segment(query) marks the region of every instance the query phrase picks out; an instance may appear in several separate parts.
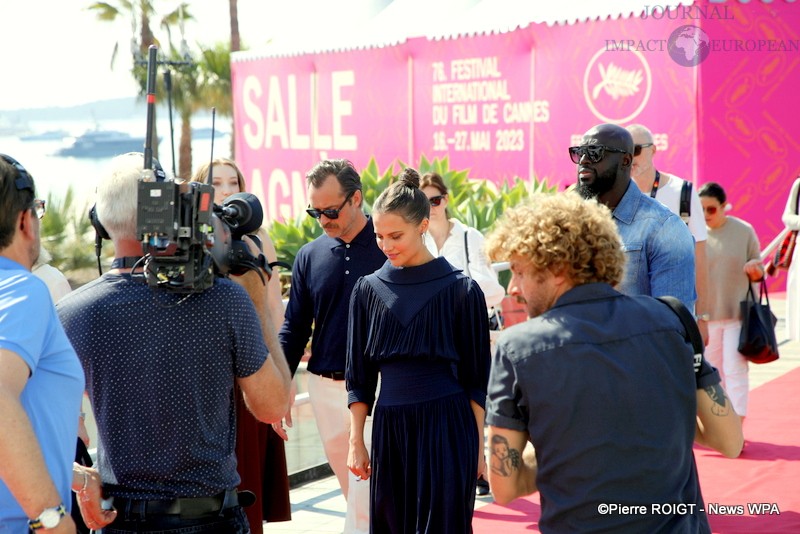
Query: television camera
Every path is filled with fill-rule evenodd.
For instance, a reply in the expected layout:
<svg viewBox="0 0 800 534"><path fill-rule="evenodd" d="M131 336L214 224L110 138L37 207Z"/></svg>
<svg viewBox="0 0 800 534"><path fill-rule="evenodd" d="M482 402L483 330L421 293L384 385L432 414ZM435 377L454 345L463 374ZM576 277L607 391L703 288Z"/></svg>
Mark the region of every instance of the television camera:
<svg viewBox="0 0 800 534"><path fill-rule="evenodd" d="M215 276L240 275L249 270L256 270L265 282L262 270L270 278L273 264L268 264L263 254L253 255L243 237L256 232L260 228L263 218L262 206L256 196L248 193L238 193L226 198L222 205L213 204L214 190L211 184L213 167L213 137L212 142L212 162L206 183L157 180L152 152L152 140L154 136L155 82L156 77L157 47L151 46L149 50L147 89L147 133L144 150L144 170L137 189L137 233L143 248L144 275L149 286L179 293L191 293L200 292L212 286ZM250 236L260 246L258 237Z"/></svg>
<svg viewBox="0 0 800 534"><path fill-rule="evenodd" d="M263 219L262 207L256 196L249 193L237 193L229 197L220 205L213 204L214 192L212 185L196 182L180 183L167 181L161 182L141 180L138 185L137 233L143 245L145 278L149 286L180 293L200 292L212 286L215 276L240 275L251 269L257 271L264 281L262 270L271 277L271 266L262 254L253 256L242 236L258 231Z"/></svg>

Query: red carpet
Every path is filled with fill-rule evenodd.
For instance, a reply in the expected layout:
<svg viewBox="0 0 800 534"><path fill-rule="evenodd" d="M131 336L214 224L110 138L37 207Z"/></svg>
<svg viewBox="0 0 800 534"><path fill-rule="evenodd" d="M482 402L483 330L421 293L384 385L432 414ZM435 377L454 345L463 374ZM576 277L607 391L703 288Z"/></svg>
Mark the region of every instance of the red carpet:
<svg viewBox="0 0 800 534"><path fill-rule="evenodd" d="M703 494L708 511L711 503L728 506L736 513L709 515L713 533L800 533L800 368L790 372L755 389L750 395L749 412L745 425L746 448L739 459L727 459L715 452L697 447L695 451ZM476 534L511 534L539 532L537 524L540 512L538 493L530 497L520 499L505 507L493 503L479 508L474 513L473 527ZM748 504L761 508L762 512L749 508Z"/></svg>

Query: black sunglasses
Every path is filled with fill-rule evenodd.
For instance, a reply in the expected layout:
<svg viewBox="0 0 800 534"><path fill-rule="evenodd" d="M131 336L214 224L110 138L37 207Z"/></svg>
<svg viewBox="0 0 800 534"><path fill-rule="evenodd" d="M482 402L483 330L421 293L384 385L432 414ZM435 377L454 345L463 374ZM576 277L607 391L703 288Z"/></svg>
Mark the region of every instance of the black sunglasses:
<svg viewBox="0 0 800 534"><path fill-rule="evenodd" d="M588 145L586 146L577 146L569 147L569 153L573 163L578 164L583 155L587 155L589 159L592 163L599 163L605 156L605 152L627 153L625 150L609 147L602 145Z"/></svg>
<svg viewBox="0 0 800 534"><path fill-rule="evenodd" d="M642 144L638 144L634 145L634 156L638 156L640 155L643 148L649 147L654 145L654 143L646 143Z"/></svg>
<svg viewBox="0 0 800 534"><path fill-rule="evenodd" d="M431 205L431 206L436 207L440 206L442 201L446 196L447 195L436 195L438 196L431 197L428 199Z"/></svg>
<svg viewBox="0 0 800 534"><path fill-rule="evenodd" d="M352 190L346 197L343 203L338 208L334 209L325 209L321 210L312 208L306 209L307 214L312 217L316 219L320 219L323 214L329 219L337 219L339 216L339 212L342 210L349 200L354 194L356 190Z"/></svg>

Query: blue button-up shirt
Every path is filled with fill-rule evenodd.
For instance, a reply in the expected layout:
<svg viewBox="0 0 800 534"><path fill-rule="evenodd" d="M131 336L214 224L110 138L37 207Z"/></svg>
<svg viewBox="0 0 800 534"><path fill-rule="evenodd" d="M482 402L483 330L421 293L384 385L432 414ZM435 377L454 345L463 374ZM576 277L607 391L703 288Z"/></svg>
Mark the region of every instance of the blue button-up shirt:
<svg viewBox="0 0 800 534"><path fill-rule="evenodd" d="M694 241L690 232L680 218L659 202L642 193L632 179L628 188L613 213L626 255L625 275L618 289L627 295L672 296L682 301L692 311L696 298Z"/></svg>
<svg viewBox="0 0 800 534"><path fill-rule="evenodd" d="M297 254L293 267L291 289L284 322L279 333L279 338L292 374L296 371L313 330L311 349L312 356L308 364L308 370L313 373L344 371L346 366L346 348L350 297L356 282L362 276L371 274L385 263L386 257L377 245L372 221L370 217L366 225L350 243L323 235L302 247Z"/></svg>

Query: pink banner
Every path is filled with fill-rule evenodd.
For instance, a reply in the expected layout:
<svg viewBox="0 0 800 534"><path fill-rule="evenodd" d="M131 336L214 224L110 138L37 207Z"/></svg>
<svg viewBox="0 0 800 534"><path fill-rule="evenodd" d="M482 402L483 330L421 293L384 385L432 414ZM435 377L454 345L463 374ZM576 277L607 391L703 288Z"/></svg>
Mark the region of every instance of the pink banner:
<svg viewBox="0 0 800 534"><path fill-rule="evenodd" d="M535 53L535 98L549 102L551 118L549 122L536 125L534 143L534 164L537 176L546 178L550 183L571 184L576 180L576 168L569 158L567 147L580 144L583 134L593 126L602 123L613 123L625 126L636 123L643 124L652 131L658 152L654 160L658 168L689 179L693 179L694 147L696 133L695 112L694 70L676 66L667 51L666 43L673 26L656 19L637 16L626 19L597 21L580 24L537 28L537 45Z"/></svg>
<svg viewBox="0 0 800 534"><path fill-rule="evenodd" d="M471 177L499 182L519 176L528 179L532 174L531 151L532 128L534 123L549 120L547 104L531 100L531 39L529 33L515 32L509 34L436 41L416 40L411 43L414 69L413 84L414 161L424 155L429 158L449 156L450 168L469 169Z"/></svg>
<svg viewBox="0 0 800 534"><path fill-rule="evenodd" d="M710 51L700 67L699 119L700 137L697 149L699 156L699 182L717 181L725 188L733 208L730 214L742 218L754 226L764 247L783 227L781 216L793 181L800 173L800 127L797 97L800 80L800 5L778 1L770 3L753 2L747 5L728 2L726 17L703 20L701 26Z"/></svg>
<svg viewBox="0 0 800 534"><path fill-rule="evenodd" d="M349 158L361 169L374 157L382 170L401 162L415 165L421 157L448 157L452 169L470 169L470 177L500 182L508 178L538 176L563 187L575 181L575 167L567 156L567 146L578 144L583 133L597 123L644 124L655 133L657 167L700 184L717 180L727 189L735 214L754 224L764 245L782 228L780 217L792 179L800 173L800 130L797 119L796 91L800 83L800 6L783 2L701 2L666 12L656 6L637 16L565 25L533 25L513 32L433 41L421 38L393 47L282 58L236 58L232 65L237 159L271 219L293 218L306 207L305 173L322 158Z"/></svg>
<svg viewBox="0 0 800 534"><path fill-rule="evenodd" d="M323 158L348 158L360 169L374 156L383 167L410 153L408 141L408 69L404 49L398 47L346 53L239 61L232 64L234 102L236 158L247 178L249 190L260 198L265 210L265 219L291 219L301 214L307 205L305 173Z"/></svg>

